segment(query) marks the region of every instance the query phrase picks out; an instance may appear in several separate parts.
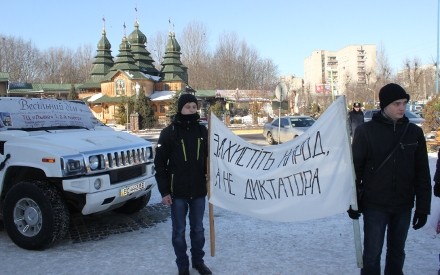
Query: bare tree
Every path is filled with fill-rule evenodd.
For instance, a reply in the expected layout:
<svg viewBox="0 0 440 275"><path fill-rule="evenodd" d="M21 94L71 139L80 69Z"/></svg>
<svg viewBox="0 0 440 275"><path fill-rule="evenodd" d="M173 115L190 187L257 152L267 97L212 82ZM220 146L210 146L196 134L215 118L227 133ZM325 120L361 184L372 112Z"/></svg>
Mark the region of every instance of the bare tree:
<svg viewBox="0 0 440 275"><path fill-rule="evenodd" d="M147 46L148 52L149 50L151 54L154 61L155 61L155 65L156 69L160 70L161 68L161 64L163 61L163 57L165 53L165 49L168 38L168 32L166 31L157 31L153 37L149 39Z"/></svg>
<svg viewBox="0 0 440 275"><path fill-rule="evenodd" d="M213 60L216 70L220 74L217 74L217 85L223 86L223 89L233 89L237 88L242 89L239 85L237 62L237 57L240 51L238 41L238 35L234 32L230 33L224 32L219 38L217 47L214 54L214 60ZM215 89L221 89L221 86L216 86Z"/></svg>
<svg viewBox="0 0 440 275"><path fill-rule="evenodd" d="M41 64L43 68L44 74L43 81L47 83L55 83L59 84L72 83L71 79L73 74L75 74L75 69L73 63L73 58L74 54L72 50L65 47L60 47L58 48L52 47L47 50L43 52Z"/></svg>
<svg viewBox="0 0 440 275"><path fill-rule="evenodd" d="M74 65L77 70L77 73L72 80L75 83L82 83L86 82L89 78L89 74L93 68L93 55L94 49L92 45L88 44L83 46L78 47L78 48L74 56Z"/></svg>
<svg viewBox="0 0 440 275"><path fill-rule="evenodd" d="M38 71L35 65L39 58L40 52L34 45L31 40L25 41L21 38L1 36L0 45L0 71L9 72L12 80L18 82L31 82L38 76Z"/></svg>
<svg viewBox="0 0 440 275"><path fill-rule="evenodd" d="M229 33L225 32L219 37L219 41L213 56L211 64L211 69L214 74L213 77L215 78L211 84L214 89L234 89L239 88L240 90L265 89L273 90L277 82L278 67L273 64L272 60L266 59L261 59L256 49L247 45L245 41L239 41L237 34L233 32Z"/></svg>
<svg viewBox="0 0 440 275"><path fill-rule="evenodd" d="M404 62L405 71L403 71L403 75L399 76L399 81L407 90L413 100L417 100L423 98L421 86L421 82L423 74L423 70L420 67L420 61L416 56L412 61L407 58Z"/></svg>
<svg viewBox="0 0 440 275"><path fill-rule="evenodd" d="M377 65L376 82L375 87L380 89L380 87L382 87L391 81L392 75L392 71L391 67L389 63L388 57L385 46L381 43L381 44L378 51L377 58Z"/></svg>
<svg viewBox="0 0 440 275"><path fill-rule="evenodd" d="M206 61L210 59L209 46L209 34L207 28L201 23L196 21L192 21L183 31L182 35L182 39L180 41L182 56L181 60L184 65L188 67L189 83L191 86L197 90L203 87L203 79L207 76L206 72L207 70Z"/></svg>

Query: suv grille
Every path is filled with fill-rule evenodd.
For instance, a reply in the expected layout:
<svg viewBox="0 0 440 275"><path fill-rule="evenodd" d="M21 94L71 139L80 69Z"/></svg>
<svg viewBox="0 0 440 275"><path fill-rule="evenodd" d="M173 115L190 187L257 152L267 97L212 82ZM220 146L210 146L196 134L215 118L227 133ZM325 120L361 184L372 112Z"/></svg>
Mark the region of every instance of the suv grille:
<svg viewBox="0 0 440 275"><path fill-rule="evenodd" d="M105 152L99 151L90 151L84 153L84 159L86 167L87 174L101 173L107 171L120 170L124 168L140 166L138 165L143 164L152 164L154 160L154 152L152 146L145 146L147 147L127 148L119 148L115 150ZM96 156L100 159L100 163L98 168L94 170L91 170L89 160L90 156ZM126 169L122 170L126 172Z"/></svg>
<svg viewBox="0 0 440 275"><path fill-rule="evenodd" d="M115 184L124 181L132 179L140 176L146 172L146 165L142 164L134 167L125 168L116 170L110 171L110 178L111 184Z"/></svg>

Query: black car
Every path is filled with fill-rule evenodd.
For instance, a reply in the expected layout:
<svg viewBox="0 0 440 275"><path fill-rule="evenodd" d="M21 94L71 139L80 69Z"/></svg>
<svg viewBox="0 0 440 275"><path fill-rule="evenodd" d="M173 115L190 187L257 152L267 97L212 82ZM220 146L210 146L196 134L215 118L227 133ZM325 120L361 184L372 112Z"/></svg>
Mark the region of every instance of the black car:
<svg viewBox="0 0 440 275"><path fill-rule="evenodd" d="M425 119L419 116L408 110L405 111L405 115L409 120L409 121L419 126L420 127L422 127L423 123L424 123ZM372 118L373 114L380 111L380 109L373 109L371 110L366 110L364 113L364 122L370 121Z"/></svg>

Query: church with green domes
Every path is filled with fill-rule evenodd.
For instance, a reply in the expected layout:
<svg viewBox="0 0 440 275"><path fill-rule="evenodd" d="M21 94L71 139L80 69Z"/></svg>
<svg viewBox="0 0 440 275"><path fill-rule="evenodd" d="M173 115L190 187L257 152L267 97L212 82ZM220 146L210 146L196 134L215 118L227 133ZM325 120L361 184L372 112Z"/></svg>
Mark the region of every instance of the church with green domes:
<svg viewBox="0 0 440 275"><path fill-rule="evenodd" d="M94 66L90 74L89 80L82 85L78 86L80 98L88 103L97 118L104 122L114 121L118 106L125 97L134 97L141 94L149 97L155 117L159 119L166 117L167 109L167 103L176 92L195 92L188 84L187 67L183 65L180 59L181 49L175 37L174 32L169 32L165 53L160 71L155 68L151 54L146 47L147 37L140 31L137 19L133 31L127 38L125 32L125 23L124 27L124 36L119 46L119 52L116 57L115 62L111 52L111 45L106 36L105 26L102 32L102 36L98 44L97 53L93 62Z"/></svg>

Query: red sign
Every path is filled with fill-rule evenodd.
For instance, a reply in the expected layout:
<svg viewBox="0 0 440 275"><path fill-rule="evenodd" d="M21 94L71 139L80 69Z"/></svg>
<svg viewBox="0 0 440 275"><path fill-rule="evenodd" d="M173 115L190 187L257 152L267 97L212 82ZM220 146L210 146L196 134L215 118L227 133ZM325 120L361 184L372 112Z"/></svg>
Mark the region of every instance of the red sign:
<svg viewBox="0 0 440 275"><path fill-rule="evenodd" d="M331 85L329 84L315 84L315 92L318 93L326 92L331 93Z"/></svg>

